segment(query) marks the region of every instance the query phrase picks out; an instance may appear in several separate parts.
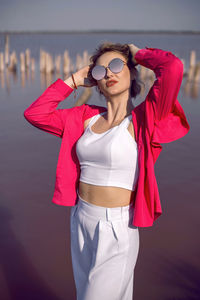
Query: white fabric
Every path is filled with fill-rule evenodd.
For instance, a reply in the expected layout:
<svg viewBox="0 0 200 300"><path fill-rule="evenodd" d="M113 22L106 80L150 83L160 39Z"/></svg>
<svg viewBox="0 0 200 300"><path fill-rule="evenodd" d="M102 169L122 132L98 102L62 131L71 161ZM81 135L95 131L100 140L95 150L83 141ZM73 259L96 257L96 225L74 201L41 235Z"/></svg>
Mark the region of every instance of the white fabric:
<svg viewBox="0 0 200 300"><path fill-rule="evenodd" d="M71 231L71 249L72 263L77 295L77 300L132 300L133 294L133 287L134 271L139 249L139 232L138 227L134 227L131 223L134 209L131 203L129 206L122 207L108 208L94 205L85 201L78 196L78 202L76 206L72 206L71 211L70 227Z"/></svg>
<svg viewBox="0 0 200 300"><path fill-rule="evenodd" d="M90 121L83 134L76 143L76 152L79 160L81 171L79 180L86 183L103 186L115 186L125 188L130 190L134 190L138 177L138 153L137 144L129 132L127 127L133 115L128 116L118 125L100 134L92 132L91 127L104 112L94 116Z"/></svg>

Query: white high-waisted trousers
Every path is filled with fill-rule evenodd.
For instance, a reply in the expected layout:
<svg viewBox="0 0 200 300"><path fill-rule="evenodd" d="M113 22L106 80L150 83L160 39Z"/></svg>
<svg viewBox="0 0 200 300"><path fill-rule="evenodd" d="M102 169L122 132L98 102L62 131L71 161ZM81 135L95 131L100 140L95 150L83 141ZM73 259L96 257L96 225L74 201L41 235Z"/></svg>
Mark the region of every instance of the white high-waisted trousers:
<svg viewBox="0 0 200 300"><path fill-rule="evenodd" d="M78 194L78 203L71 208L70 226L71 234L71 249L72 263L77 295L77 300L133 300L133 287L134 271L139 249L139 232L138 227L134 227L131 223L134 211L132 204L121 207L108 208L94 205L84 201Z"/></svg>

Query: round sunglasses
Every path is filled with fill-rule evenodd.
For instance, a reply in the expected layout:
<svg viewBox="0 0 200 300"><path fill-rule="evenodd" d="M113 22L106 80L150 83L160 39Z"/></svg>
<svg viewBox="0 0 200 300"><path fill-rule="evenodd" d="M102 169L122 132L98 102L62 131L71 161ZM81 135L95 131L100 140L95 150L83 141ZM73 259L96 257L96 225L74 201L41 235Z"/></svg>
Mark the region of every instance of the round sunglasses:
<svg viewBox="0 0 200 300"><path fill-rule="evenodd" d="M111 72L116 74L122 71L123 68L126 63L122 59L118 58L113 58L108 65L108 67L106 67L99 65L94 66L94 68L92 70L92 77L96 80L100 80L104 78L106 74L107 70L107 68L109 68Z"/></svg>

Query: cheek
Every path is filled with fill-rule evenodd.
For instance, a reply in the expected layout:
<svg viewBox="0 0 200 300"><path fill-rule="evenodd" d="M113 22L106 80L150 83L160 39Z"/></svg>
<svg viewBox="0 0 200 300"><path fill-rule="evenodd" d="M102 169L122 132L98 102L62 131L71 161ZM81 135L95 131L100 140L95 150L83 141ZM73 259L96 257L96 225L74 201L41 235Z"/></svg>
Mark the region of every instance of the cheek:
<svg viewBox="0 0 200 300"><path fill-rule="evenodd" d="M127 72L124 74L123 75L120 79L121 86L122 84L124 88L129 88L130 87L130 83L131 79L130 74L131 73Z"/></svg>
<svg viewBox="0 0 200 300"><path fill-rule="evenodd" d="M131 71L127 70L124 72L124 76L128 82L130 82L131 76L130 72Z"/></svg>

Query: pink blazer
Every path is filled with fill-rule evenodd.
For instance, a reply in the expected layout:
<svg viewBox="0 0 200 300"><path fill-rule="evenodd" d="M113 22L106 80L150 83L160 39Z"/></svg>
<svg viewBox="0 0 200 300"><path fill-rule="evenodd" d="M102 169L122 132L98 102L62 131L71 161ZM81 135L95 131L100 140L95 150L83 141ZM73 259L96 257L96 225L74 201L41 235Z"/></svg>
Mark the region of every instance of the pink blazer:
<svg viewBox="0 0 200 300"><path fill-rule="evenodd" d="M140 49L136 54L135 58L138 63L154 71L156 78L144 101L132 110L132 118L138 150L139 175L134 195L132 200L134 203L134 211L133 226L144 227L152 226L154 221L162 214L161 206L158 188L155 176L154 165L162 149L161 143L168 143L176 140L187 134L190 128L183 110L177 99L183 76L183 65L180 59L170 52L155 48ZM75 147L77 141L84 132L84 121L93 116L107 110L107 108L95 105L91 105L85 104L67 109L57 109L58 104L71 94L73 89L66 84L59 78L45 90L43 94L24 111L24 116L31 124L40 129L62 138L62 141L57 164L55 187L54 193L52 201L58 205L71 206L75 206L77 199L77 191L80 173L80 165L76 154Z"/></svg>

